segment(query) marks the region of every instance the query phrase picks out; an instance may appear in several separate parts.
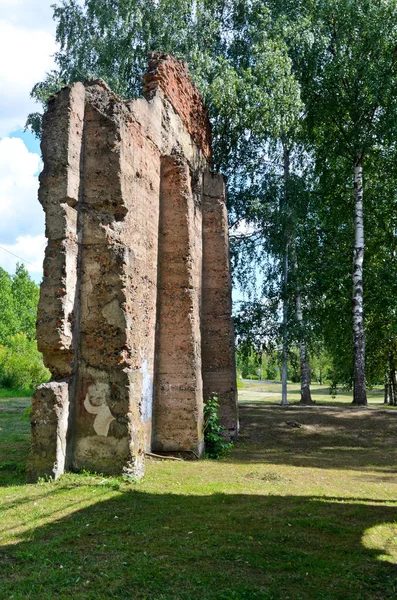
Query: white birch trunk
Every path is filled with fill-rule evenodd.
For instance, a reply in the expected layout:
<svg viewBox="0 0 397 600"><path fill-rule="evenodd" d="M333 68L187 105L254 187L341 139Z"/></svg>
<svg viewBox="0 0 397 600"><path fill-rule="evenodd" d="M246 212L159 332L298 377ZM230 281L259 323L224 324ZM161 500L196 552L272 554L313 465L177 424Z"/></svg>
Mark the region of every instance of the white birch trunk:
<svg viewBox="0 0 397 600"><path fill-rule="evenodd" d="M288 231L289 225L289 214L288 190L290 171L290 153L288 143L283 140L284 178L284 202L283 211L285 238L284 257L283 280L282 282L283 296L282 351L282 396L281 405L288 405L287 390L287 370L288 348L288 282L289 260L289 235Z"/></svg>
<svg viewBox="0 0 397 600"><path fill-rule="evenodd" d="M386 374L384 378L384 404L388 405L389 389L389 384L387 374Z"/></svg>
<svg viewBox="0 0 397 600"><path fill-rule="evenodd" d="M296 298L296 307L297 319L301 333L299 346L300 356L300 373L301 395L300 404L313 404L311 396L310 385L310 370L307 358L306 342L303 333L303 322L302 299L301 294L299 291Z"/></svg>
<svg viewBox="0 0 397 600"><path fill-rule="evenodd" d="M283 291L284 295L283 302L283 328L282 351L282 396L281 405L288 405L287 390L287 371L288 349L288 328L287 321L288 317L287 300L288 274L288 255L289 253L288 242L285 248L283 282Z"/></svg>
<svg viewBox="0 0 397 600"><path fill-rule="evenodd" d="M354 167L354 189L355 211L354 217L355 239L353 262L353 332L354 354L354 385L353 404L367 405L365 371L365 335L363 319L363 276L364 242L363 203L363 180L362 165L360 161Z"/></svg>

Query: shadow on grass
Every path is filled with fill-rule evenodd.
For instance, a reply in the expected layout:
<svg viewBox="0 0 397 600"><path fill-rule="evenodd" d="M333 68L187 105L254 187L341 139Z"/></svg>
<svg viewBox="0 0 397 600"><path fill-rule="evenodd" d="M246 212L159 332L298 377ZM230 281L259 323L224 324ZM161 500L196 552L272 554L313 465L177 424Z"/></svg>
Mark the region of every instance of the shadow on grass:
<svg viewBox="0 0 397 600"><path fill-rule="evenodd" d="M139 490L119 493L111 499L96 503L59 520L48 511L52 522L20 534L18 543L0 548L0 561L2 576L2 598L47 599L71 598L88 600L102 598L170 600L209 599L319 600L393 598L397 591L396 567L376 548L376 537L368 539L373 549L364 546L362 536L381 523L393 523L397 518L397 508L374 503L366 504L359 499L324 499L309 497L287 497L219 494L204 496L144 493Z"/></svg>
<svg viewBox="0 0 397 600"><path fill-rule="evenodd" d="M30 398L8 397L6 398L0 398L0 486L15 485L22 485L26 482L25 473L26 458L29 451L31 442L30 425L30 419L26 412L31 403Z"/></svg>
<svg viewBox="0 0 397 600"><path fill-rule="evenodd" d="M368 470L389 473L397 473L397 413L383 410L374 410L346 407L339 409L332 407L276 406L260 405L253 403L240 406L241 431L239 441L236 445L228 461L242 463L284 464L292 466L337 469Z"/></svg>

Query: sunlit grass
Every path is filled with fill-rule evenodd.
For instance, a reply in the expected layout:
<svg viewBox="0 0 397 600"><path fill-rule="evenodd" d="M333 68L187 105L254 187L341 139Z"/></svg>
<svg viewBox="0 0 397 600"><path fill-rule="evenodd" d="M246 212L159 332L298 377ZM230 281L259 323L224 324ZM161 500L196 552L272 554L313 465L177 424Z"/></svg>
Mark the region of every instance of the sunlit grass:
<svg viewBox="0 0 397 600"><path fill-rule="evenodd" d="M5 388L0 386L0 399L4 399L6 400L12 398L29 398L32 396L33 392L32 390L26 389L13 389Z"/></svg>
<svg viewBox="0 0 397 600"><path fill-rule="evenodd" d="M281 382L269 382L253 381L243 380L238 391L240 403L260 402L266 404L277 404L281 402ZM311 388L312 400L318 404L322 404L338 406L340 404L351 404L353 399L352 391L348 391L341 387L337 389L336 393L330 393L330 389L329 384L322 384L312 383ZM376 406L383 405L383 387L377 386L367 391L368 402L369 406ZM288 401L292 403L298 403L300 400L300 384L288 382ZM386 408L395 408L386 406Z"/></svg>
<svg viewBox="0 0 397 600"><path fill-rule="evenodd" d="M349 398L337 408L323 387L315 390L329 400L325 406L311 408L271 406L263 395L269 393L267 385L251 384L240 391L251 395L241 405L241 438L227 459L178 462L148 460L145 480L137 485L119 478L85 473L64 475L59 481L25 485L23 469L29 447L29 422L24 415L30 399L0 399L0 598L20 600L73 599L79 600L117 599L184 600L196 599L339 600L391 599L396 597L397 447L397 415L394 411L350 409Z"/></svg>

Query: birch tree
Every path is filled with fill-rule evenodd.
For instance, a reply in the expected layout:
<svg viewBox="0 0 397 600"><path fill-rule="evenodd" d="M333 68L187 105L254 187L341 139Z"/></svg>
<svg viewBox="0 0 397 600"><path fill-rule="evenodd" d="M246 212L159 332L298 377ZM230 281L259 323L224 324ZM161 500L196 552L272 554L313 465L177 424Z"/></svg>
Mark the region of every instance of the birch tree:
<svg viewBox="0 0 397 600"><path fill-rule="evenodd" d="M308 3L312 8L312 25L313 39L305 70L300 68L300 75L312 141L321 160L320 169L328 169L328 155L339 156L350 163L352 176L352 212L354 227L352 282L352 310L354 357L354 385L353 404L366 404L364 305L363 275L365 240L364 234L365 212L365 202L364 193L366 160L380 145L388 143L392 138L397 116L395 96L397 80L397 6L393 0L325 0L324 2Z"/></svg>

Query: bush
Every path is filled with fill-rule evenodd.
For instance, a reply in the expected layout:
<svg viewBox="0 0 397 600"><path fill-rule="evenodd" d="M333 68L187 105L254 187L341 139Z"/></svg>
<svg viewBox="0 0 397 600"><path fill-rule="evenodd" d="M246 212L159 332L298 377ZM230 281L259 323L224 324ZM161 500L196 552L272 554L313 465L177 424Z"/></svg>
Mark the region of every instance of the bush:
<svg viewBox="0 0 397 600"><path fill-rule="evenodd" d="M29 340L25 333L18 333L10 338L7 346L0 346L0 384L4 387L9 388L32 389L38 385L50 379L50 373L43 363L41 355L37 349L37 345L35 340Z"/></svg>
<svg viewBox="0 0 397 600"><path fill-rule="evenodd" d="M205 457L215 459L220 458L226 454L232 448L233 444L224 440L223 433L226 429L219 422L219 417L218 413L219 405L217 394L213 393L209 399L204 403L204 430L205 452Z"/></svg>

